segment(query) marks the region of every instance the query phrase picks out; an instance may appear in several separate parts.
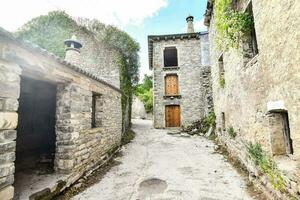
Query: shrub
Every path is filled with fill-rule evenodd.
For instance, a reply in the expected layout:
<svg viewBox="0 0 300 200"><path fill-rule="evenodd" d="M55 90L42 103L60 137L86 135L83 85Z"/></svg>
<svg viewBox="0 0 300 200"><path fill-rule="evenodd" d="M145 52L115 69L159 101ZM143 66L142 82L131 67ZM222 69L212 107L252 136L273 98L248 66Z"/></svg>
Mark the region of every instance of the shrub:
<svg viewBox="0 0 300 200"><path fill-rule="evenodd" d="M216 123L215 120L216 122L216 116L214 112L212 111L210 112L209 112L207 116L202 120L203 128L203 130L202 130L204 133L208 131L210 127L215 127Z"/></svg>
<svg viewBox="0 0 300 200"><path fill-rule="evenodd" d="M250 32L254 25L253 18L248 12L239 12L232 9L232 0L216 0L214 5L215 17L217 36L217 44L221 49L226 50L230 48L238 48L239 41L244 34Z"/></svg>
<svg viewBox="0 0 300 200"><path fill-rule="evenodd" d="M247 145L246 144L246 148L249 156L253 159L255 163L261 170L264 174L266 174L269 179L271 183L273 188L276 190L285 191L286 186L283 178L280 172L277 168L277 166L275 162L269 157L266 154L262 149L261 145L257 143L255 144L251 143Z"/></svg>
<svg viewBox="0 0 300 200"><path fill-rule="evenodd" d="M153 88L152 90L153 85L152 80L152 76L148 76L146 74L144 78L142 84L139 84L135 86L134 91L135 94L144 104L146 112L149 113L153 111Z"/></svg>

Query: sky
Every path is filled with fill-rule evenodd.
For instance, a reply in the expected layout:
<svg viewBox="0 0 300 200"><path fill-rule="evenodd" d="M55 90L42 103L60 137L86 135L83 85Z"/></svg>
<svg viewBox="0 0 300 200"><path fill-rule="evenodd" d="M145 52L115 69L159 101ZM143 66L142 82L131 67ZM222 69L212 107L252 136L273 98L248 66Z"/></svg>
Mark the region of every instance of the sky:
<svg viewBox="0 0 300 200"><path fill-rule="evenodd" d="M207 29L203 24L203 17L205 10L207 0L0 0L1 4L0 11L0 26L9 31L16 31L18 28L31 19L40 15L44 15L53 10L63 10L73 17L84 17L92 19L97 19L104 23L114 25L128 33L132 37L139 43L141 48L140 53L140 62L141 64L140 73L141 80L145 74L150 74L148 60L148 55L147 36L151 35L183 33L186 32L186 23L185 18L189 15L194 16L194 21L195 31L203 31Z"/></svg>

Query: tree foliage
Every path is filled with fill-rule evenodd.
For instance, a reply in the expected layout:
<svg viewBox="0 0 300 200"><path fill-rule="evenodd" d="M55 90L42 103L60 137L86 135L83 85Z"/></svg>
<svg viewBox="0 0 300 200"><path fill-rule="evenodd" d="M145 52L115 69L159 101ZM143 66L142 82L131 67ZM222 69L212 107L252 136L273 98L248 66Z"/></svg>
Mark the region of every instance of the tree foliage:
<svg viewBox="0 0 300 200"><path fill-rule="evenodd" d="M254 25L253 17L250 13L246 12L240 12L233 9L233 0L216 0L214 5L215 17L215 22L217 34L217 43L218 47L224 50L231 48L238 48L239 42L241 38L244 34L250 32Z"/></svg>
<svg viewBox="0 0 300 200"><path fill-rule="evenodd" d="M25 24L15 33L17 37L28 40L44 48L62 58L65 58L65 47L63 43L64 40L69 38L79 30L85 31L88 34L92 35L97 41L105 43L110 47L118 51L120 56L119 57L118 62L120 69L120 87L123 92L122 101L123 118L124 120L126 105L129 105L129 117L131 117L131 107L133 88L133 84L137 84L138 80L139 58L138 53L140 48L138 43L127 34L126 32L122 31L115 27L110 25L106 25L96 20L92 20L84 18L80 18L74 19L63 11L54 11L47 14L35 18Z"/></svg>
<svg viewBox="0 0 300 200"><path fill-rule="evenodd" d="M135 95L143 102L147 113L152 112L153 110L153 77L151 76L145 75L143 81L143 83L135 86Z"/></svg>

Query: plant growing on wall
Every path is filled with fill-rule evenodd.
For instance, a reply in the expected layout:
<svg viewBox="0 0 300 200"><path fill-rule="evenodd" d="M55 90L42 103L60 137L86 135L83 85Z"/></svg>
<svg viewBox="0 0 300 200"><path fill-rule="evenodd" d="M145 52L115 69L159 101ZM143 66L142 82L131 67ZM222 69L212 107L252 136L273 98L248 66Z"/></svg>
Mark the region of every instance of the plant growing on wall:
<svg viewBox="0 0 300 200"><path fill-rule="evenodd" d="M62 11L54 11L47 14L35 18L25 24L15 33L17 37L28 40L44 48L62 58L65 58L65 47L63 41L69 38L79 30L82 30L96 39L106 44L110 47L118 51L120 55L118 61L120 69L120 88L123 92L122 97L122 109L123 123L124 121L125 114L128 110L129 120L131 117L131 107L133 88L134 84L138 83L139 58L138 54L139 48L139 44L126 33L113 26L103 24L97 20L91 20L83 18L76 19L76 21L69 15Z"/></svg>
<svg viewBox="0 0 300 200"><path fill-rule="evenodd" d="M219 81L220 87L223 88L225 87L225 80L224 75L222 76L220 76Z"/></svg>
<svg viewBox="0 0 300 200"><path fill-rule="evenodd" d="M220 49L227 50L230 48L238 48L240 40L244 34L250 32L254 25L253 18L248 12L241 12L237 11L232 8L233 0L216 0L214 5L215 19L215 23L217 35L216 41L217 45Z"/></svg>
<svg viewBox="0 0 300 200"><path fill-rule="evenodd" d="M202 120L203 128L203 132L205 133L211 128L209 127L215 128L216 122L216 116L214 112L212 111L210 112L209 112L207 116Z"/></svg>
<svg viewBox="0 0 300 200"><path fill-rule="evenodd" d="M246 147L249 156L253 159L255 163L261 170L264 174L266 174L270 181L272 185L272 186L275 190L279 190L283 192L285 191L286 187L285 182L280 172L277 168L276 163L271 159L267 155L263 150L260 144L256 143L257 144L249 143Z"/></svg>
<svg viewBox="0 0 300 200"><path fill-rule="evenodd" d="M227 132L231 138L235 138L236 137L236 133L233 127L231 125L227 130Z"/></svg>

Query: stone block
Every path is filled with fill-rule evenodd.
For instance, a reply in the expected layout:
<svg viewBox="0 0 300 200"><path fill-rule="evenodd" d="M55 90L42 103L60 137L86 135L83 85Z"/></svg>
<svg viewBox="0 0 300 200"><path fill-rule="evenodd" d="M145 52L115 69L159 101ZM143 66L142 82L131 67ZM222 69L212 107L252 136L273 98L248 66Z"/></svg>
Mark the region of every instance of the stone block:
<svg viewBox="0 0 300 200"><path fill-rule="evenodd" d="M7 152L9 153L0 154L0 164L9 163L11 163L15 161L15 152Z"/></svg>
<svg viewBox="0 0 300 200"><path fill-rule="evenodd" d="M19 103L17 99L11 99L9 98L5 100L5 111L17 111L18 109Z"/></svg>
<svg viewBox="0 0 300 200"><path fill-rule="evenodd" d="M5 107L5 99L0 98L0 111L4 111Z"/></svg>
<svg viewBox="0 0 300 200"><path fill-rule="evenodd" d="M18 114L15 112L0 112L0 130L9 129L16 129L18 121Z"/></svg>
<svg viewBox="0 0 300 200"><path fill-rule="evenodd" d="M58 160L57 162L57 166L59 169L66 170L72 169L74 166L74 160Z"/></svg>
<svg viewBox="0 0 300 200"><path fill-rule="evenodd" d="M13 174L15 170L14 163L7 163L9 164L4 164L0 165L0 176L1 178L4 177L8 176Z"/></svg>
<svg viewBox="0 0 300 200"><path fill-rule="evenodd" d="M0 82L0 97L11 98L19 98L20 92L20 84L18 83L1 82Z"/></svg>
<svg viewBox="0 0 300 200"><path fill-rule="evenodd" d="M7 187L6 187L1 190L0 191L0 199L3 200L11 200L13 198L14 194L14 188L13 186L9 186Z"/></svg>
<svg viewBox="0 0 300 200"><path fill-rule="evenodd" d="M13 152L15 151L16 143L15 141L6 141L8 142L4 142L0 143L0 154L6 153L9 152Z"/></svg>
<svg viewBox="0 0 300 200"><path fill-rule="evenodd" d="M1 131L0 132L0 141L11 140L11 141L16 139L16 137L17 131L15 130L3 130Z"/></svg>
<svg viewBox="0 0 300 200"><path fill-rule="evenodd" d="M0 178L0 188L3 188L13 184L14 182L14 175L10 175L5 177Z"/></svg>
<svg viewBox="0 0 300 200"><path fill-rule="evenodd" d="M17 64L5 61L6 60L0 60L0 68L2 71L9 72L15 72L13 73L18 74L20 75L22 70L21 69Z"/></svg>

